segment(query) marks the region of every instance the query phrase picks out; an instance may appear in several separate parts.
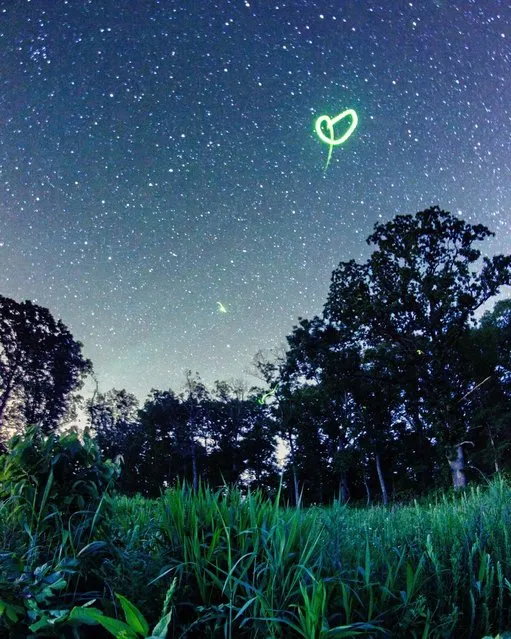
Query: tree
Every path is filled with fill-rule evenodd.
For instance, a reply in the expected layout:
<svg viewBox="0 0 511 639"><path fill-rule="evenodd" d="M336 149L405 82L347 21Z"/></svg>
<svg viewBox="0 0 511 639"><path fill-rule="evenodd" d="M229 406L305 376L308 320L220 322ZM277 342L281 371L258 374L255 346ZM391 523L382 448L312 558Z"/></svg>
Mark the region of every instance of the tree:
<svg viewBox="0 0 511 639"><path fill-rule="evenodd" d="M277 425L276 432L288 449L288 456L284 478L291 473L292 494L296 506L300 501L300 492L298 474L298 463L296 446L297 436L297 414L296 405L293 399L289 383L283 377L285 371L286 357L285 350L268 355L260 349L253 358L251 374L265 381L270 388L275 390L270 401L271 405L265 409L264 399L262 406L275 421ZM252 387L252 391L258 392L262 391L257 387Z"/></svg>
<svg viewBox="0 0 511 639"><path fill-rule="evenodd" d="M198 465L198 453L206 449L199 441L207 438L207 410L209 394L198 373L193 376L191 370L187 370L185 374L185 390L180 394L181 405L186 414L186 420L180 430L176 432L180 453L183 457L188 458L191 464L193 490L197 492L200 472Z"/></svg>
<svg viewBox="0 0 511 639"><path fill-rule="evenodd" d="M118 391L115 388L104 394L100 393L87 402L87 407L90 417L89 423L95 434L96 440L104 457L112 459L126 452L126 441L137 422L138 401L135 396L124 389Z"/></svg>
<svg viewBox="0 0 511 639"><path fill-rule="evenodd" d="M487 311L482 317L477 331L480 336L481 347L484 344L487 355L495 367L494 371L497 375L507 395L511 396L511 299L497 301L492 311Z"/></svg>
<svg viewBox="0 0 511 639"><path fill-rule="evenodd" d="M276 430L274 421L265 412L255 398L247 398L245 405L245 425L244 436L240 444L240 456L243 469L243 482L249 489L259 489L269 493L274 493L279 483L280 470L277 464L276 453Z"/></svg>
<svg viewBox="0 0 511 639"><path fill-rule="evenodd" d="M282 417L291 415L290 407L295 406L293 451L290 460L299 484L307 478L309 498L313 501L326 501L327 495L333 497L336 491L341 501L346 501L350 494L348 476L354 459L350 452L354 435L353 404L349 387L355 374L359 371L360 357L358 348L347 344L339 330L317 316L310 320L299 318L299 326L295 326L291 335L287 337L289 348L286 354L285 364L281 366L283 389L278 396L282 404ZM316 493L312 498L311 483L314 476L316 485L312 490Z"/></svg>
<svg viewBox="0 0 511 639"><path fill-rule="evenodd" d="M187 410L180 400L171 390L163 391L152 389L142 408L139 412L140 424L140 437L137 441L138 453L138 475L143 494L153 497L158 496L164 487L173 485L178 479L192 482L194 477L191 460L191 449ZM195 460L200 455L195 450Z"/></svg>
<svg viewBox="0 0 511 639"><path fill-rule="evenodd" d="M95 440L101 451L103 457L113 460L122 459L122 471L119 483L119 488L126 493L135 493L139 485L138 468L140 461L139 455L141 446L142 436L140 422L138 418L138 401L136 397L124 389L120 390L113 389L105 393L96 393L86 404L89 417L89 424L95 435Z"/></svg>
<svg viewBox="0 0 511 639"><path fill-rule="evenodd" d="M23 424L39 425L42 431L47 434L55 429L57 424L69 405L72 391L81 388L85 376L92 371L92 363L81 355L82 344L74 340L68 329L60 320L55 321L49 310L28 301L19 303L14 300L0 296L0 430L4 435L10 424L6 417L10 403L15 403Z"/></svg>
<svg viewBox="0 0 511 639"><path fill-rule="evenodd" d="M217 381L208 409L208 478L212 484L242 484L250 487L270 490L274 488L278 472L275 456L275 425L254 395L248 395L248 385L242 380L235 380L230 383L223 381Z"/></svg>
<svg viewBox="0 0 511 639"><path fill-rule="evenodd" d="M245 383L240 380L231 383L216 380L213 395L207 407L208 417L208 437L209 443L208 476L211 482L216 485L227 484L234 485L239 482L245 469L241 449L241 443L245 434L247 413L246 409L247 405L244 396L248 389Z"/></svg>
<svg viewBox="0 0 511 639"><path fill-rule="evenodd" d="M395 417L400 408L401 398L394 376L393 355L386 347L364 349L351 339L349 333L318 317L310 321L300 318L300 325L294 327L293 334L288 337L289 348L285 366L281 368L283 378L291 385L293 402L298 405L297 432L295 444L295 465L299 470L300 482L306 481L305 495L311 499L322 502L330 500L337 494L341 501L346 501L350 493L348 476L362 482L370 501L370 475L375 476L380 487L383 503L388 501L384 462L392 457L388 453L402 429L398 429Z"/></svg>
<svg viewBox="0 0 511 639"><path fill-rule="evenodd" d="M471 417L472 429L471 439L476 442L476 452L471 461L475 468L485 473L496 472L510 469L509 458L509 451L511 447L511 300L502 300L497 302L493 310L485 313L477 326L471 331L467 345L470 356L473 373L473 387L464 399L468 411Z"/></svg>
<svg viewBox="0 0 511 639"><path fill-rule="evenodd" d="M485 226L468 224L449 213L434 207L414 215L397 216L391 222L375 226L375 231L368 239L368 243L377 247L366 263L342 262L334 272L324 313L325 318L349 333L364 346L379 347L386 344L395 349L399 365L399 382L406 400L409 418L424 439L435 442L448 458L454 486L461 487L466 484L464 452L469 426L462 399L473 383L463 351L459 346L468 333L475 310L498 292L500 287L511 282L511 256L484 257L479 274L469 268L481 258L481 252L472 245L493 235Z"/></svg>

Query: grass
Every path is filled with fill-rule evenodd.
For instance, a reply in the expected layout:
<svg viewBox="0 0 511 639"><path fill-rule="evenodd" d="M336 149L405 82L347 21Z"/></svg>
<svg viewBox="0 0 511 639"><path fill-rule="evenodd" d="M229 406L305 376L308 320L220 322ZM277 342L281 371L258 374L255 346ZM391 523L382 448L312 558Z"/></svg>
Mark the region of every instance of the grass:
<svg viewBox="0 0 511 639"><path fill-rule="evenodd" d="M158 500L107 495L96 512L78 512L67 522L55 513L28 513L14 496L0 503L0 628L17 628L23 620L19 609L17 624L8 619L6 606L26 608L28 592L41 614L71 609L93 600L106 616L122 618L119 601L130 601L154 624L166 609L169 621L168 637L279 638L389 637L432 638L493 636L511 628L511 486L501 477L485 487L475 487L462 494L436 498L433 503L361 509L336 504L330 507L288 508L257 493L245 495L236 490L213 491L203 486L194 494L187 485L168 491ZM101 636L97 627L82 627L69 636ZM26 623L42 616L28 615ZM174 583L171 602L168 589Z"/></svg>

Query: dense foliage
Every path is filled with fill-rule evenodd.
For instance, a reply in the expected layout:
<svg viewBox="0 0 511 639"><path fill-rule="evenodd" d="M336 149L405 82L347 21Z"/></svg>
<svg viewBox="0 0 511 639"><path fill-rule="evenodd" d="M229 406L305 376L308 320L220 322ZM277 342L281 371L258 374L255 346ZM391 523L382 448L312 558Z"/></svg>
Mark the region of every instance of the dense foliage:
<svg viewBox="0 0 511 639"><path fill-rule="evenodd" d="M284 493L295 504L382 500L384 504L450 485L462 489L469 480L478 480L510 467L508 452L511 438L511 300L501 300L477 321L474 314L511 282L511 256L482 257L478 244L493 235L485 226L469 224L435 206L414 215L397 216L390 222L377 225L367 242L375 248L366 263L342 262L335 270L322 317L299 318L282 353L269 356L260 351L254 358L253 374L265 383L251 388L243 381L218 381L208 390L198 375L187 372L183 392L153 389L143 405L126 390L97 391L85 406L90 428L104 457L119 461L123 468L118 489L125 493L157 497L162 489L186 480L195 491L200 481L215 488L225 484L261 489L274 496L283 471ZM1 297L0 302L0 443L11 432L22 433L30 422L47 434L58 428L62 416L71 409L84 375L92 371L91 363L81 357L81 346L45 308ZM277 453L287 452L283 467L277 463Z"/></svg>
<svg viewBox="0 0 511 639"><path fill-rule="evenodd" d="M56 321L48 310L27 300L20 303L0 295L0 443L5 442L7 431L13 426L24 426L37 423L44 432L52 432L70 405L72 392L80 388L84 377L93 370L91 362L83 357L81 352L82 344L74 340L69 330L60 320Z"/></svg>
<svg viewBox="0 0 511 639"><path fill-rule="evenodd" d="M279 494L272 501L259 492L244 494L234 488L212 491L200 484L194 492L186 484L169 490L157 500L113 495L101 478L96 487L105 486L99 501L91 499L86 507L67 518L44 504L50 489L30 478L35 499L24 499L26 478L17 473L16 464L3 467L0 507L0 637L160 637L219 637L293 639L321 639L356 636L437 639L457 636L479 638L511 627L511 487L501 478L486 486L406 506L355 508L338 504L327 507L285 507ZM53 448L56 467L60 453L75 447L72 436ZM24 456L25 441L10 442L17 459ZM78 481L67 495L73 504L72 491L83 491Z"/></svg>
<svg viewBox="0 0 511 639"><path fill-rule="evenodd" d="M254 358L254 372L269 385L269 391L237 382L220 382L210 391L188 371L183 394L154 390L138 412L136 398L121 390L98 396L89 405L92 426L104 453L123 456L125 464L124 492L157 496L161 488L186 479L195 488L200 478L214 487L225 483L257 487L273 493L278 482L275 452L278 441L288 449L283 478L286 492L295 503L330 503L333 499L375 501L409 497L451 484L458 488L509 467L507 452L511 438L511 300L500 301L477 322L473 314L511 281L511 256L483 257L476 244L493 235L485 226L469 224L435 207L411 216L398 216L390 223L377 225L368 242L376 248L366 263L342 262L334 272L323 316L300 320L289 337L286 352L272 359L260 353Z"/></svg>

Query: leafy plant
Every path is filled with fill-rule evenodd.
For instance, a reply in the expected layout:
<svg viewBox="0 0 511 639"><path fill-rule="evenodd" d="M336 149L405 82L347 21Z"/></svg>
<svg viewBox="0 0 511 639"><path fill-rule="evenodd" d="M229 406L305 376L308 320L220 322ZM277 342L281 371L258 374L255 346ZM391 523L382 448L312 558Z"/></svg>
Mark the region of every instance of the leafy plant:
<svg viewBox="0 0 511 639"><path fill-rule="evenodd" d="M86 565L106 547L106 542L91 539L103 512L110 505L105 499L106 492L117 475L118 469L113 463L101 461L96 444L85 434L82 442L76 433L45 437L34 426L23 436L17 436L10 440L10 453L0 458L0 496L4 519L0 529L5 541L5 552L0 554L0 628L7 627L12 635L26 636L26 627L49 628L66 617L74 600L79 598L78 581L86 575Z"/></svg>
<svg viewBox="0 0 511 639"><path fill-rule="evenodd" d="M102 461L98 446L86 431L82 441L76 432L70 432L58 436L54 435L44 436L37 427L31 426L24 435L16 435L9 441L9 455L0 456L0 499L12 496L16 497L22 506L28 508L30 528L50 514L56 513L65 518L87 507L95 509L106 489L112 486L120 471L119 466L108 460Z"/></svg>
<svg viewBox="0 0 511 639"><path fill-rule="evenodd" d="M125 622L106 616L97 609L85 606L73 608L68 618L72 622L99 624L112 634L119 639L136 639L139 635L148 639L165 639L172 616L172 599L176 585L176 579L174 579L167 592L160 619L149 636L149 624L137 607L125 597L116 593L116 596L120 603L125 616Z"/></svg>

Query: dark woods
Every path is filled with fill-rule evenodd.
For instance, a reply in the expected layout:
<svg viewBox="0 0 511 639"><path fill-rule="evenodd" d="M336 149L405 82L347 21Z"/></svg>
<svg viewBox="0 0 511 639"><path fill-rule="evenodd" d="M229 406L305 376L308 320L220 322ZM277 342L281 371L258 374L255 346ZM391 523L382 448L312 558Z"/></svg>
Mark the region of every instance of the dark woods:
<svg viewBox="0 0 511 639"><path fill-rule="evenodd" d="M469 224L437 207L413 215L399 216L387 224L377 225L368 242L375 249L366 263L342 262L334 271L322 317L299 319L282 354L255 356L253 373L266 383L251 387L242 382L218 382L208 390L197 375L187 372L184 392L153 390L140 409L136 398L122 389L96 394L85 405L90 430L105 458L120 461L122 470L117 486L125 493L157 496L164 487L185 481L192 491L202 482L214 486L233 484L275 492L282 477L290 503L328 503L334 500L372 502L406 498L450 485L456 488L509 469L511 433L511 300L499 301L476 322L475 313L511 282L511 256L482 257L478 245L493 234L484 226ZM72 421L79 390L93 365L81 355L82 345L44 308L0 296L0 438L5 446L9 436L35 423L45 435ZM282 450L286 454L282 468L277 462Z"/></svg>

